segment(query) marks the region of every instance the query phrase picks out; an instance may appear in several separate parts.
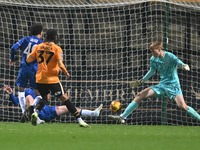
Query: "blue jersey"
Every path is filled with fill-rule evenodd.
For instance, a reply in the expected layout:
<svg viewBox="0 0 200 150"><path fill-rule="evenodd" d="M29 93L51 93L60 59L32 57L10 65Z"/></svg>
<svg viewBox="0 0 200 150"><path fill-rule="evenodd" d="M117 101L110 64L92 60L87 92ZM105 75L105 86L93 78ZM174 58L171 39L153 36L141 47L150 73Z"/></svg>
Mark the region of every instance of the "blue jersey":
<svg viewBox="0 0 200 150"><path fill-rule="evenodd" d="M47 121L51 121L50 120L55 118L59 116L57 115L56 111L56 107L58 106L48 107L46 104L41 111L40 111L38 115L40 119ZM30 95L34 98L32 99L35 99L36 95L35 96L34 90L30 89L26 89L25 92L25 97L29 95Z"/></svg>
<svg viewBox="0 0 200 150"><path fill-rule="evenodd" d="M56 110L56 108L57 106L48 107L46 104L41 111L40 111L38 115L40 119L45 121L48 122L52 119L56 118L57 117L58 117ZM35 99L36 96L35 95L34 91L31 89L26 89L25 92L25 97L29 95L30 95Z"/></svg>
<svg viewBox="0 0 200 150"><path fill-rule="evenodd" d="M31 63L26 63L26 59L29 54L31 53L35 46L43 42L43 41L36 36L32 36L28 37L25 37L20 40L11 47L11 55L10 60L13 61L15 60L14 56L15 56L16 51L20 46L21 48L22 53L22 57L21 66L19 67L25 67L23 68L28 69L35 72L36 70L37 72L37 62L36 60Z"/></svg>
<svg viewBox="0 0 200 150"><path fill-rule="evenodd" d="M36 97L34 90L30 89L25 89L25 97L28 97L26 96L31 95L33 98L34 100ZM16 105L20 104L19 103L19 101L18 97L15 97L12 92L10 95L10 100Z"/></svg>
<svg viewBox="0 0 200 150"><path fill-rule="evenodd" d="M40 119L45 120L46 122L50 121L50 120L55 118L58 117L56 110L56 107L58 106L48 107L46 104L41 111L40 111L38 115ZM31 95L33 98L34 100L36 97L36 96L34 92L34 90L30 89L26 89L25 92L25 97L29 95ZM16 105L20 104L19 103L19 99L12 94L14 93L11 93L10 96L10 100Z"/></svg>
<svg viewBox="0 0 200 150"><path fill-rule="evenodd" d="M175 84L180 86L180 83L177 72L177 65L179 65L182 69L182 67L184 63L180 60L173 54L169 52L165 52L163 57L161 58L152 56L150 60L150 70L143 78L144 81L148 80L155 72L157 70L159 74L161 79L160 84L168 85Z"/></svg>

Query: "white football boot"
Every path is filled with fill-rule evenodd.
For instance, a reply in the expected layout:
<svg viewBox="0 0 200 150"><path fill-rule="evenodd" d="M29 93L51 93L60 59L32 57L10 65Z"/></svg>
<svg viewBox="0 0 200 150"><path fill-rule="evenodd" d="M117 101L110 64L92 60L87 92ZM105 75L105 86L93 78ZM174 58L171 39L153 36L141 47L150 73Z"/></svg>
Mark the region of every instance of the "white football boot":
<svg viewBox="0 0 200 150"><path fill-rule="evenodd" d="M117 121L121 123L125 123L125 120L120 116L108 115L110 116L107 116L113 120Z"/></svg>
<svg viewBox="0 0 200 150"><path fill-rule="evenodd" d="M102 111L103 104L100 104L100 106L94 110L94 116L98 117L99 116L101 109Z"/></svg>

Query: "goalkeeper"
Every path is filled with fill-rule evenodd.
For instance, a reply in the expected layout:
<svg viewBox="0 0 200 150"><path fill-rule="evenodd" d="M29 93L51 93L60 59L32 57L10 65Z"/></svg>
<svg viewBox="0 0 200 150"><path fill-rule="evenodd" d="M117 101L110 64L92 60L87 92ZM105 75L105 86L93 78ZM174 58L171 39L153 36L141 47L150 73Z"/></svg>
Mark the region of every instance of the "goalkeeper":
<svg viewBox="0 0 200 150"><path fill-rule="evenodd" d="M191 107L186 104L184 100L177 72L177 65L181 67L184 70L189 71L190 69L188 65L184 63L173 54L162 50L162 42L158 41L154 42L150 45L150 50L153 56L151 57L150 62L150 69L146 75L140 80L135 80L130 83L130 88L135 88L140 85L146 81L155 74L156 70L157 70L160 76L161 80L158 85L151 86L145 89L138 93L134 99L120 116L116 116L110 115L109 117L114 120L116 120L122 123L124 123L126 118L137 108L143 99L154 97L159 98L166 96L168 96L171 100L175 101L177 105L181 110L185 111L191 116L200 121L200 115Z"/></svg>
<svg viewBox="0 0 200 150"><path fill-rule="evenodd" d="M53 119L62 115L69 113L68 108L67 110L66 106L56 106L48 107L46 104L43 109L39 112L39 114L37 118L37 124L42 124L46 122L44 121L48 122L52 119ZM33 109L32 108L36 106L39 100L34 98L36 98L36 97L34 90L28 88L26 89L25 90L25 96L27 104L27 107L29 107L29 111L33 111ZM80 115L85 116L93 116L98 117L102 108L103 105L101 104L100 106L93 111L85 109L76 108ZM5 84L4 89L9 95L10 96L9 99L10 100L16 105L20 104L19 103L19 99L14 96L12 90L12 88ZM30 112L31 115L34 112Z"/></svg>

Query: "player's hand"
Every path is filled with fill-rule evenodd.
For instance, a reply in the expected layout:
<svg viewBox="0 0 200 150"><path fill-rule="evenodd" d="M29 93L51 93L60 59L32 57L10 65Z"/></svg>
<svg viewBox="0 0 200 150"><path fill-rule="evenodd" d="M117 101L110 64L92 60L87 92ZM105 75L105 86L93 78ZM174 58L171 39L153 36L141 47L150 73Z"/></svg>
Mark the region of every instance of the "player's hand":
<svg viewBox="0 0 200 150"><path fill-rule="evenodd" d="M14 61L10 61L9 65L10 63L10 65L14 65Z"/></svg>
<svg viewBox="0 0 200 150"><path fill-rule="evenodd" d="M140 85L141 85L141 81L139 80L134 79L130 84L130 87L134 89L135 88Z"/></svg>
<svg viewBox="0 0 200 150"><path fill-rule="evenodd" d="M183 65L183 70L189 71L190 69L190 67L186 64Z"/></svg>
<svg viewBox="0 0 200 150"><path fill-rule="evenodd" d="M4 85L4 90L9 94L13 93L12 92L12 88L7 85Z"/></svg>
<svg viewBox="0 0 200 150"><path fill-rule="evenodd" d="M70 76L68 72L67 73L66 75L67 77L68 80Z"/></svg>

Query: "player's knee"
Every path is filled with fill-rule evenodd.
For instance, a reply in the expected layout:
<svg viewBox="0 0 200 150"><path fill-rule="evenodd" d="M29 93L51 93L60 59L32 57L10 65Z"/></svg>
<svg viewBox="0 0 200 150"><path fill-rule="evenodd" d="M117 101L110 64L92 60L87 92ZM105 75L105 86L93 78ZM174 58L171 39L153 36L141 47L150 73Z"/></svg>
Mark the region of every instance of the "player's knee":
<svg viewBox="0 0 200 150"><path fill-rule="evenodd" d="M139 92L136 96L137 97L141 99L145 98L145 96L144 91Z"/></svg>
<svg viewBox="0 0 200 150"><path fill-rule="evenodd" d="M189 110L188 109L187 105L186 105L182 103L178 104L178 106L181 110L185 111Z"/></svg>
<svg viewBox="0 0 200 150"><path fill-rule="evenodd" d="M59 97L59 99L63 102L64 102L69 99L67 95L65 94Z"/></svg>

